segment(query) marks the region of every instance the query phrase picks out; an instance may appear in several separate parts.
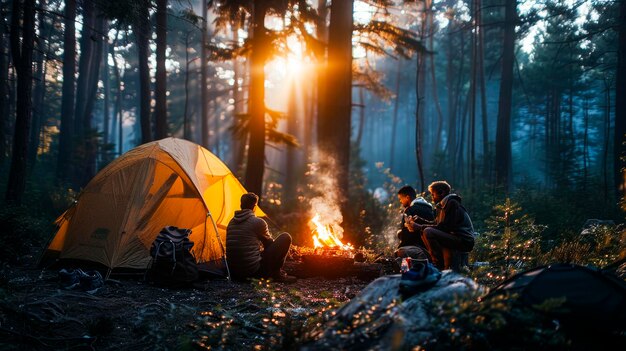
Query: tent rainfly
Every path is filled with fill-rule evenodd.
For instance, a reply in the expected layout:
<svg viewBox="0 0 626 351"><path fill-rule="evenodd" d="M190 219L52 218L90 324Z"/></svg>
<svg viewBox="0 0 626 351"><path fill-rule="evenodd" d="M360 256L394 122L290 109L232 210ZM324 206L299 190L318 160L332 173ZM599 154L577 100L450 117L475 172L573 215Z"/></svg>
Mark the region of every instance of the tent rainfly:
<svg viewBox="0 0 626 351"><path fill-rule="evenodd" d="M149 248L161 229L166 226L192 229L190 238L194 243L193 252L199 263L224 259L225 252L223 245L226 235L226 226L240 205L240 196L247 192L235 176L219 158L201 146L185 140L174 138L167 138L138 146L113 161L93 178L80 194L76 203L56 220L58 230L43 254L41 263L55 258L81 260L99 263L111 269L120 268L145 269L150 261ZM257 206L256 215L265 216Z"/></svg>

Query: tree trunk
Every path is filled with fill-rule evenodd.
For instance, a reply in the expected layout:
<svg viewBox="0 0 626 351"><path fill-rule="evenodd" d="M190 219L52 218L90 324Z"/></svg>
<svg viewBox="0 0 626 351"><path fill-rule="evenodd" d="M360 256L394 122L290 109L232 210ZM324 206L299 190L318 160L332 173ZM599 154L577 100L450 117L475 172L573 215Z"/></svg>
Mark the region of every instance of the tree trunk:
<svg viewBox="0 0 626 351"><path fill-rule="evenodd" d="M265 160L265 92L264 88L265 78L265 65L268 55L269 44L264 23L267 10L267 5L265 1L256 1L254 8L253 20L251 24L253 45L250 60L251 69L250 76L249 101L249 106L248 110L250 115L249 132L250 137L245 179L247 190L261 196L263 188L263 179Z"/></svg>
<svg viewBox="0 0 626 351"><path fill-rule="evenodd" d="M123 152L123 130L122 111L121 107L122 101L122 87L121 74L118 65L114 50L117 45L119 32L121 31L119 25L116 31L116 37L113 44L110 48L110 54L112 58L113 64L114 73L117 89L115 104L115 116L117 128L117 139L118 155L121 155Z"/></svg>
<svg viewBox="0 0 626 351"><path fill-rule="evenodd" d="M74 113L75 95L76 49L76 37L75 22L77 9L76 8L76 0L67 0L65 4L65 9L64 16L65 20L63 68L62 98L61 109L61 125L59 145L59 150L57 166L57 180L60 182L67 182L71 169L71 163L72 146L74 138L74 121L75 117Z"/></svg>
<svg viewBox="0 0 626 351"><path fill-rule="evenodd" d="M148 62L150 54L149 39L151 35L149 13L148 9L149 5L149 1L145 0L140 0L140 15L133 25L133 31L135 35L138 49L139 79L140 90L139 95L140 115L139 117L141 129L141 143L146 143L152 141L151 110L150 72Z"/></svg>
<svg viewBox="0 0 626 351"><path fill-rule="evenodd" d="M100 65L102 61L104 40L102 33L106 33L106 20L102 12L98 10L97 13L93 4L93 26L92 32L87 40L94 43L89 43L88 63L88 67L85 79L86 92L84 96L86 100L82 111L78 110L79 103L77 100L77 110L76 115L77 121L82 119L82 138L78 139L82 146L82 157L78 158L80 165L77 169L76 177L78 186L83 186L96 174L96 167L97 147L98 143L97 136L97 132L93 127L93 111L97 95L99 76L101 69Z"/></svg>
<svg viewBox="0 0 626 351"><path fill-rule="evenodd" d="M207 54L208 46L208 31L207 27L208 15L208 9L207 0L203 0L202 3L202 36L201 59L201 81L200 85L201 91L201 118L202 146L208 149L210 147L209 142L209 109L208 102L209 104L208 79L208 52Z"/></svg>
<svg viewBox="0 0 626 351"><path fill-rule="evenodd" d="M184 102L183 125L183 138L187 140L191 140L191 136L189 118L189 73L191 61L189 59L189 46L190 32L185 33L185 69L184 92L185 98Z"/></svg>
<svg viewBox="0 0 626 351"><path fill-rule="evenodd" d="M478 39L478 76L481 93L481 105L483 154L483 172L482 176L484 181L491 182L491 166L490 168L491 157L489 149L489 140L487 108L487 98L484 67L484 29L482 19L482 4L481 0L476 0L477 6Z"/></svg>
<svg viewBox="0 0 626 351"><path fill-rule="evenodd" d="M285 200L291 203L296 197L296 187L299 173L299 165L297 151L294 147L289 146L287 152L285 186L284 188ZM297 89L295 77L292 77L289 90L287 116L287 132L291 135L298 135L298 118Z"/></svg>
<svg viewBox="0 0 626 351"><path fill-rule="evenodd" d="M157 0L156 21L156 59L155 104L155 133L156 139L166 138L168 133L167 112L167 98L166 94L167 88L167 74L165 64L167 43L166 39L167 35L167 0Z"/></svg>
<svg viewBox="0 0 626 351"><path fill-rule="evenodd" d="M478 31L476 14L477 8L476 0L473 0L470 12L472 13L473 23L473 30L471 33L471 67L470 71L471 75L470 80L470 92L469 96L470 100L469 122L470 126L470 134L468 139L469 143L469 182L470 186L474 187L476 163L475 155L476 129L476 99L477 91L476 87L477 81L477 47L478 43L477 32Z"/></svg>
<svg viewBox="0 0 626 351"><path fill-rule="evenodd" d="M29 167L32 171L36 160L40 142L41 123L43 118L43 106L45 91L44 58L44 53L48 51L49 43L50 30L44 16L44 10L46 7L46 0L40 0L39 6L41 9L38 14L37 21L39 23L40 35L36 38L37 50L33 53L36 65L35 84L33 95L34 106L33 111L29 144L29 154L28 159Z"/></svg>
<svg viewBox="0 0 626 351"><path fill-rule="evenodd" d="M395 147L397 143L396 136L397 125L398 119L399 101L400 91L400 82L402 74L402 60L400 57L398 60L397 66L395 92L395 97L393 114L393 118L391 136L390 142L391 144L389 161L389 168L393 174L394 169L394 165Z"/></svg>
<svg viewBox="0 0 626 351"><path fill-rule="evenodd" d="M623 157L626 157L626 145L624 144L626 132L626 0L620 0L619 5L618 50L618 60L616 76L615 116L614 141L614 174L616 187L617 197L619 199L626 196L626 175L624 172L624 166Z"/></svg>
<svg viewBox="0 0 626 351"><path fill-rule="evenodd" d="M327 23L328 11L327 0L318 0L318 20L316 26L316 31L317 39L326 44L323 53L319 59L321 62L317 71L317 118L316 123L318 152L320 148L321 140L325 138L326 126L321 120L325 109L325 101L326 95L325 91L326 87L327 67L328 28Z"/></svg>
<svg viewBox="0 0 626 351"><path fill-rule="evenodd" d="M498 116L496 142L496 178L498 185L503 186L507 194L511 188L511 133L510 129L511 121L512 94L513 76L514 51L515 47L515 27L517 20L517 0L506 0L502 65L501 83L499 97Z"/></svg>
<svg viewBox="0 0 626 351"><path fill-rule="evenodd" d="M94 32L95 24L95 5L93 1L83 1L83 24L81 34L80 45L79 72L77 83L76 92L74 131L75 140L80 147L74 147L75 161L83 160L82 144L85 137L85 125L86 111L88 102L90 78L92 74L89 69L93 68L91 64L94 59L94 42L93 37L97 34Z"/></svg>
<svg viewBox="0 0 626 351"><path fill-rule="evenodd" d="M364 127L366 117L365 116L365 107L366 109L365 102L364 93L365 87L359 87L359 126L358 130L355 144L359 147L361 146L361 143ZM392 163L393 160L393 152L390 159ZM394 141L392 138L392 148L393 150ZM393 131L396 129L392 127ZM395 119L394 122L395 124Z"/></svg>
<svg viewBox="0 0 626 351"><path fill-rule="evenodd" d="M420 185L417 189L419 194L425 190L424 166L423 161L423 138L422 128L424 109L423 105L424 101L425 71L425 57L423 52L418 52L416 60L416 111L415 147L416 161L419 177ZM425 35L427 15L422 11L421 23L420 40L423 42Z"/></svg>
<svg viewBox="0 0 626 351"><path fill-rule="evenodd" d="M233 92L234 105L233 114L233 124L239 118L244 111L243 99L240 82L245 76L241 71L241 66L237 58L233 57L233 64L234 77ZM232 141L231 168L238 174L240 174L243 166L245 146L247 142L248 132L244 131L239 135L232 135L231 139ZM239 43L239 38L238 31L239 27L238 23L233 23L233 40L235 43Z"/></svg>
<svg viewBox="0 0 626 351"><path fill-rule="evenodd" d="M441 149L441 141L443 126L443 119L444 119L439 99L437 85L436 72L434 60L435 55L430 53L429 57L430 63L430 69L432 85L432 91L434 103L437 111L437 127L434 152L439 152ZM427 8L429 9L427 16L428 16L429 34L429 42L430 51L434 51L434 33L435 29L433 17L433 0L428 0Z"/></svg>
<svg viewBox="0 0 626 351"><path fill-rule="evenodd" d="M103 47L102 51L103 55L103 68L102 72L103 78L104 102L103 107L103 144L110 144L111 129L110 106L110 97L111 93L110 80L110 73L108 61L109 50L108 37L108 29L106 34L103 33L105 36L103 43ZM108 163L108 155L106 158Z"/></svg>
<svg viewBox="0 0 626 351"><path fill-rule="evenodd" d="M17 73L17 97L15 130L13 140L12 158L5 200L8 204L21 205L22 197L25 189L28 145L29 129L31 121L32 107L31 95L32 91L32 64L33 46L35 31L35 0L25 0L23 5L20 0L13 0L13 6L11 20L11 33L10 37L12 57ZM20 16L23 12L22 29L20 31ZM20 46L20 34L22 34L22 42Z"/></svg>
<svg viewBox="0 0 626 351"><path fill-rule="evenodd" d="M584 97L583 108L584 125L583 146L583 188L585 191L587 187L588 169L588 148L589 114L589 108L588 99L586 96Z"/></svg>
<svg viewBox="0 0 626 351"><path fill-rule="evenodd" d="M327 70L325 80L326 85L323 109L319 116L319 127L318 139L321 155L327 155L334 163L339 199L344 201L341 208L345 209L345 202L348 198L351 132L352 54L353 0L332 2L329 30Z"/></svg>
<svg viewBox="0 0 626 351"><path fill-rule="evenodd" d="M6 137L8 126L9 113L8 84L8 75L9 53L6 48L7 42L5 39L5 28L6 26L4 16L0 16L0 169L4 169L6 157L7 157L7 142Z"/></svg>
<svg viewBox="0 0 626 351"><path fill-rule="evenodd" d="M609 146L610 134L611 97L611 84L607 82L607 80L605 77L605 101L604 130L603 160L602 165L603 169L604 197L608 203L609 195L609 183L608 176L609 178L608 162Z"/></svg>

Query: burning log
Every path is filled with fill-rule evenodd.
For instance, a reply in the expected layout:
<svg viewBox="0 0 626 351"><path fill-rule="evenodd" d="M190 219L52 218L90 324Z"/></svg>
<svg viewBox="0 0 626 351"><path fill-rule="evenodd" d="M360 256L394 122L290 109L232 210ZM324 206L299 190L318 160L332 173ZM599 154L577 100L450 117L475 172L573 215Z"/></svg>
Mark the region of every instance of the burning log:
<svg viewBox="0 0 626 351"><path fill-rule="evenodd" d="M368 280L372 280L382 275L383 265L379 263L355 262L353 258L342 256L334 256L315 254L310 254L301 256L301 261L286 261L284 269L290 274L300 278L321 277L332 279L353 276L359 279Z"/></svg>

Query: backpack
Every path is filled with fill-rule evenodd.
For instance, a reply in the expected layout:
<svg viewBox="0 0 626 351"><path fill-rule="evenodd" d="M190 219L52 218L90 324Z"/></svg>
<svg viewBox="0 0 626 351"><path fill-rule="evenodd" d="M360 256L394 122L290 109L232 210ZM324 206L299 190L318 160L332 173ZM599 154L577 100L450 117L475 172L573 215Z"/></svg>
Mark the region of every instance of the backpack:
<svg viewBox="0 0 626 351"><path fill-rule="evenodd" d="M146 273L146 280L152 281L157 285L171 287L177 287L189 285L198 279L198 270L196 260L191 250L194 244L189 238L192 230L188 229L178 228L174 226L167 226L162 229L154 241L151 246L150 252L152 259Z"/></svg>

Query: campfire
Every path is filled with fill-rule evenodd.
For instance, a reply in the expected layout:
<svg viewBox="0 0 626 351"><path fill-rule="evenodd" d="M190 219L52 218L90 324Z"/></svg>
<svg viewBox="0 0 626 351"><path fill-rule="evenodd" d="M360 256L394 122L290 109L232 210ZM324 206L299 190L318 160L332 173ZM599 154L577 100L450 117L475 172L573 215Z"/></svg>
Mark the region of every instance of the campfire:
<svg viewBox="0 0 626 351"><path fill-rule="evenodd" d="M314 247L295 247L292 255L293 261L286 263L289 273L301 278L314 277L336 278L352 276L370 280L380 276L381 265L377 263L367 263L363 261L364 255L363 249L357 250L351 244L342 242L342 228L330 218L325 218L319 214L315 214L309 222Z"/></svg>
<svg viewBox="0 0 626 351"><path fill-rule="evenodd" d="M331 225L325 225L322 221L320 215L316 214L310 221L310 225L312 228L312 237L316 254L320 254L326 256L352 256L355 248L349 243L344 244L336 233Z"/></svg>

